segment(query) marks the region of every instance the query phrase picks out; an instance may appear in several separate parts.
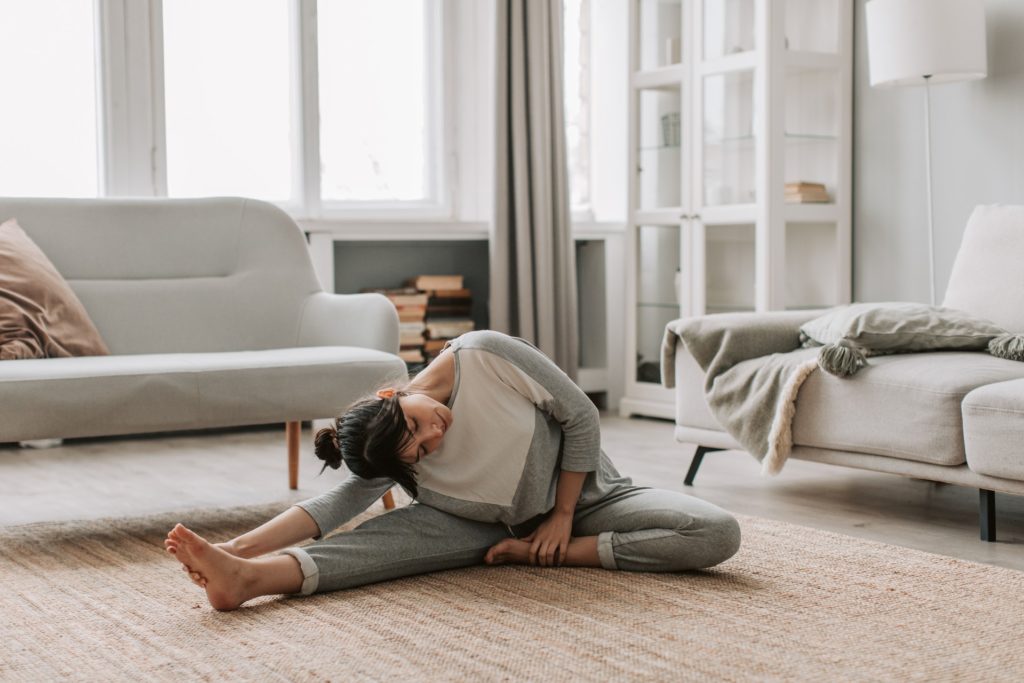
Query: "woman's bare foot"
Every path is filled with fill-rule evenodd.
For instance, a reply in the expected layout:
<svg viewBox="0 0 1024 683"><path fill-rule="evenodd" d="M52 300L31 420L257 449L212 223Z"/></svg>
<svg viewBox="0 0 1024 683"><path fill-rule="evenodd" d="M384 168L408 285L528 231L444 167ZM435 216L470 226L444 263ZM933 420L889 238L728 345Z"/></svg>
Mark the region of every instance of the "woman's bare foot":
<svg viewBox="0 0 1024 683"><path fill-rule="evenodd" d="M246 560L241 559L210 543L179 523L171 531L165 541L165 548L182 563L193 582L205 589L211 606L218 610L234 610L252 596L246 594L247 586L251 583Z"/></svg>
<svg viewBox="0 0 1024 683"><path fill-rule="evenodd" d="M528 542L513 538L509 538L501 541L490 548L485 556L485 563L492 565L511 563L514 564L530 564L530 557L529 552L531 544Z"/></svg>

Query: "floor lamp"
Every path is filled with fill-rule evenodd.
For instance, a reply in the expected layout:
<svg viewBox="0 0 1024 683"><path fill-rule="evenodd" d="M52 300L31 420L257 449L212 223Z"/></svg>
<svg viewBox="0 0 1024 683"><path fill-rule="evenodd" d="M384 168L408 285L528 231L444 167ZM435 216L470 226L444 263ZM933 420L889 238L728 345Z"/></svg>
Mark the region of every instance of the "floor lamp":
<svg viewBox="0 0 1024 683"><path fill-rule="evenodd" d="M984 0L868 0L866 11L870 82L873 87L884 88L925 85L925 118L929 276L931 304L936 305L935 284L935 261L931 168L930 85L985 78L987 72Z"/></svg>

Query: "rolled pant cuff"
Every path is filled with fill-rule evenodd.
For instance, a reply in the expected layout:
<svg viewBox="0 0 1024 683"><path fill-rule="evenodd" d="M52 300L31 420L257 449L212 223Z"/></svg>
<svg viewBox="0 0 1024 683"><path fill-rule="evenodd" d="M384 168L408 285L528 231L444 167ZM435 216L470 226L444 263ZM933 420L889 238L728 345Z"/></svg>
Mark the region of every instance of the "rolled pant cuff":
<svg viewBox="0 0 1024 683"><path fill-rule="evenodd" d="M603 568L611 570L618 570L613 551L612 537L614 532L603 532L598 535L597 548L600 561Z"/></svg>
<svg viewBox="0 0 1024 683"><path fill-rule="evenodd" d="M298 547L293 547L282 550L281 553L293 556L298 562L302 571L304 578L299 594L302 595L309 595L315 592L319 581L319 570L314 561L306 551Z"/></svg>

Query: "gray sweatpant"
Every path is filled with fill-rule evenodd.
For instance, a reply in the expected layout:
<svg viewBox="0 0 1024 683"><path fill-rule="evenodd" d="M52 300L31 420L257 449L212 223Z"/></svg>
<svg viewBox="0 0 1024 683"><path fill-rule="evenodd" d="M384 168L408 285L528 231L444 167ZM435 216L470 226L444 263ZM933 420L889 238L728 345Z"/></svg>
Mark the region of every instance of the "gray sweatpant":
<svg viewBox="0 0 1024 683"><path fill-rule="evenodd" d="M482 564L487 550L505 538L527 536L542 521L541 517L514 527L465 519L417 502L368 520L356 528L303 546L283 550L297 559L304 575L301 595L349 588L410 575ZM574 516L572 537L598 536L598 552L603 568L615 570L669 572L711 567L731 557L740 547L740 529L735 519L723 510L703 500L677 492L626 485L588 507L578 507Z"/></svg>

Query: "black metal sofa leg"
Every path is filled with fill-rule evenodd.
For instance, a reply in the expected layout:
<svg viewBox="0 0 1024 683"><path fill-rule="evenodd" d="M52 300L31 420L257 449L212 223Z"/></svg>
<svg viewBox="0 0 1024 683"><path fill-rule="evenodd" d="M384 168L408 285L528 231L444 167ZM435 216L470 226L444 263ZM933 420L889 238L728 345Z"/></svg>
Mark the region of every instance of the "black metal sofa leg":
<svg viewBox="0 0 1024 683"><path fill-rule="evenodd" d="M979 505L980 537L982 541L992 542L996 541L995 491L979 489Z"/></svg>
<svg viewBox="0 0 1024 683"><path fill-rule="evenodd" d="M723 449L700 446L698 446L691 461L688 471L684 479L684 484L692 487L694 479L701 464L705 454L712 452L723 450Z"/></svg>

